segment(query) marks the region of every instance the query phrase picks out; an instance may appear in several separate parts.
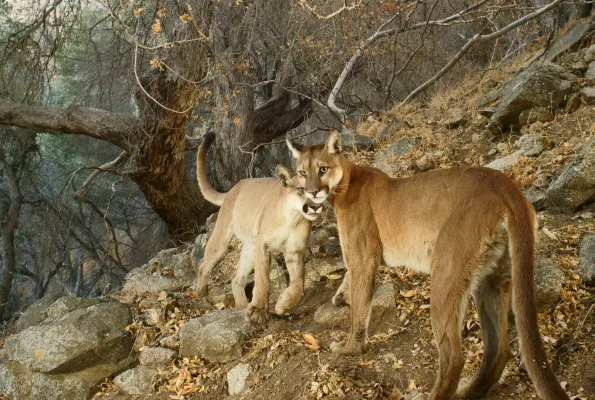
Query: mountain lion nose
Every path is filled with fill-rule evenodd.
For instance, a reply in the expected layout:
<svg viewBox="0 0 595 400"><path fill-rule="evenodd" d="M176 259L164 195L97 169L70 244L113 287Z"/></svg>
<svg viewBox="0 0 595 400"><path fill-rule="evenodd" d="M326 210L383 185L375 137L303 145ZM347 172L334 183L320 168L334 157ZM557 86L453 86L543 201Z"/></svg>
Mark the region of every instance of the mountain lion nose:
<svg viewBox="0 0 595 400"><path fill-rule="evenodd" d="M314 197L316 197L316 194L320 191L311 191L313 192L308 192Z"/></svg>

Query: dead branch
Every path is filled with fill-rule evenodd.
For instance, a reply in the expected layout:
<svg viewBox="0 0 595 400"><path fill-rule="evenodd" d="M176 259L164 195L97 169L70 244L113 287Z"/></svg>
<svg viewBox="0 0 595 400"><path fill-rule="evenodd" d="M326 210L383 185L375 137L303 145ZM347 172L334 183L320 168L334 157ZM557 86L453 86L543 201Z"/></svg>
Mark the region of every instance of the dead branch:
<svg viewBox="0 0 595 400"><path fill-rule="evenodd" d="M361 0L356 3L347 6L347 1L345 0L343 6L337 10L331 13L326 15L322 15L315 11L315 7L311 7L306 0L298 0L298 4L303 8L309 12L318 19L323 20L328 20L346 11L350 11L356 9L362 4Z"/></svg>
<svg viewBox="0 0 595 400"><path fill-rule="evenodd" d="M336 82L331 92L327 101L328 106L339 118L344 123L346 120L345 111L336 105L336 98L347 78L354 67L356 62L365 52L368 47L377 40L381 38L422 28L429 26L448 26L463 20L465 16L476 10L489 0L482 0L477 3L462 10L448 17L439 20L425 21L414 24L409 26L386 29L385 28L401 14L398 12L382 24L379 27L374 33L360 44L346 65Z"/></svg>

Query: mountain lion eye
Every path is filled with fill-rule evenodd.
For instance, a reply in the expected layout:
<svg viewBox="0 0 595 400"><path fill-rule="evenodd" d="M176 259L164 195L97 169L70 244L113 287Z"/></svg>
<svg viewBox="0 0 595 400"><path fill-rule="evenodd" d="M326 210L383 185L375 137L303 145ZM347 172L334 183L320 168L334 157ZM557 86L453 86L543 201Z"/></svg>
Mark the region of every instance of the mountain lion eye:
<svg viewBox="0 0 595 400"><path fill-rule="evenodd" d="M327 172L328 171L328 167L319 167L321 168L319 170L321 174L323 174Z"/></svg>
<svg viewBox="0 0 595 400"><path fill-rule="evenodd" d="M299 171L300 175L301 175L305 177L306 176L306 172L303 170L301 170Z"/></svg>

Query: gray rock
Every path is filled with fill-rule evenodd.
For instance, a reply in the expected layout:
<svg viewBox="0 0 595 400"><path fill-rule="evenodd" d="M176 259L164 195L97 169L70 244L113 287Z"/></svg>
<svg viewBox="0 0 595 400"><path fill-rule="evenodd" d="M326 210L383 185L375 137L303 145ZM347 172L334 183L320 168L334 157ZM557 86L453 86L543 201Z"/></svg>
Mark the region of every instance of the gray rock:
<svg viewBox="0 0 595 400"><path fill-rule="evenodd" d="M498 105L496 113L492 117L493 124L492 131L496 127L503 130L510 128L516 129L520 128L520 124L519 117L522 112L537 107L552 107L554 110L565 102L566 96L570 94L573 85L570 81L562 79L560 67L550 64L533 65L515 77L504 87L502 97Z"/></svg>
<svg viewBox="0 0 595 400"><path fill-rule="evenodd" d="M543 189L547 189L554 180L556 178L551 174L546 173L542 173L537 176L533 182L533 186L537 188Z"/></svg>
<svg viewBox="0 0 595 400"><path fill-rule="evenodd" d="M174 359L177 353L173 350L167 348L161 347L144 347L140 353L139 359L140 365L151 366L166 366L170 364Z"/></svg>
<svg viewBox="0 0 595 400"><path fill-rule="evenodd" d="M85 298L69 296L66 296L59 299L49 306L46 313L48 318L56 319L62 317L68 313L82 308L86 308L104 302L100 299L96 298Z"/></svg>
<svg viewBox="0 0 595 400"><path fill-rule="evenodd" d="M571 212L594 198L595 194L595 137L585 144L583 149L547 190L548 200L547 198L548 208L553 210L565 212Z"/></svg>
<svg viewBox="0 0 595 400"><path fill-rule="evenodd" d="M595 233L587 233L583 238L580 245L579 254L579 265L581 272L582 278L587 282L591 283L595 283Z"/></svg>
<svg viewBox="0 0 595 400"><path fill-rule="evenodd" d="M326 302L317 309L314 315L314 321L319 324L323 326L331 328L340 326L344 326L348 323L350 316L350 308L347 306L342 306L338 307L334 305L330 302Z"/></svg>
<svg viewBox="0 0 595 400"><path fill-rule="evenodd" d="M228 391L229 395L232 396L240 394L246 389L247 383L248 378L252 370L251 365L242 363L237 365L233 368L227 373Z"/></svg>
<svg viewBox="0 0 595 400"><path fill-rule="evenodd" d="M150 293L155 294L163 291L169 292L179 290L185 286L191 285L192 281L196 278L192 253L193 249L192 247L182 252L177 248L164 250L160 252L148 263L131 271L125 278L126 281L122 291L138 295L142 295Z"/></svg>
<svg viewBox="0 0 595 400"><path fill-rule="evenodd" d="M514 144L520 149L504 157L496 159L485 165L486 167L499 170L502 170L515 164L524 156L536 156L540 154L544 151L544 147L543 142L540 138L533 135L524 135ZM500 151L501 143L497 146ZM505 150L503 146L501 151Z"/></svg>
<svg viewBox="0 0 595 400"><path fill-rule="evenodd" d="M569 96L565 109L565 113L572 113L578 110L582 104L581 98L578 94L574 93Z"/></svg>
<svg viewBox="0 0 595 400"><path fill-rule="evenodd" d="M536 300L539 312L545 311L552 308L560 300L560 293L564 279L564 273L556 264L549 260L545 259L535 259L535 266Z"/></svg>
<svg viewBox="0 0 595 400"><path fill-rule="evenodd" d="M373 150L375 146L374 145L374 139L370 137L357 134L355 131L350 131L346 132L341 132L341 139L343 148L350 150L362 151L363 150Z"/></svg>
<svg viewBox="0 0 595 400"><path fill-rule="evenodd" d="M5 342L4 349L7 359L18 362L34 371L43 372L61 373L80 370L94 365L112 363L129 356L134 340L125 331L125 327L132 322L130 311L126 305L116 302L107 302L73 311L56 320L31 327L17 334L8 337Z"/></svg>
<svg viewBox="0 0 595 400"><path fill-rule="evenodd" d="M180 340L180 356L192 358L196 356L210 361L228 362L241 356L243 343L252 337L256 329L249 323L244 310L222 310L211 312L200 317L191 319L183 325L179 332Z"/></svg>
<svg viewBox="0 0 595 400"><path fill-rule="evenodd" d="M46 312L49 306L65 294L58 292L51 292L29 306L25 312L19 318L17 325L19 331L23 330L31 326L35 326L45 320L47 316Z"/></svg>
<svg viewBox="0 0 595 400"><path fill-rule="evenodd" d="M595 62L591 62L588 67L585 73L584 72L584 77L590 79L595 79Z"/></svg>
<svg viewBox="0 0 595 400"><path fill-rule="evenodd" d="M416 161L416 165L419 170L423 172L434 168L434 163L431 157L427 155L424 155Z"/></svg>
<svg viewBox="0 0 595 400"><path fill-rule="evenodd" d="M546 122L553 121L554 117L551 111L544 107L537 107L529 110L522 111L519 117L519 121L521 125L528 125L532 124L536 122Z"/></svg>
<svg viewBox="0 0 595 400"><path fill-rule="evenodd" d="M411 150L412 145L407 142L408 141L401 140L394 142L387 148L377 153L375 157L374 166L377 166L385 163L389 158L394 157L399 157L405 154Z"/></svg>
<svg viewBox="0 0 595 400"><path fill-rule="evenodd" d="M54 400L58 399L79 400L87 400L96 390L96 385L106 377L126 368L128 362L126 358L117 363L99 365L69 374L46 374L33 371L15 361L0 363L0 393L5 393L13 400L26 400L30 399L41 400Z"/></svg>
<svg viewBox="0 0 595 400"><path fill-rule="evenodd" d="M595 104L595 87L591 86L587 87L582 87L580 90L580 94L582 98L585 102L586 103L590 105Z"/></svg>
<svg viewBox="0 0 595 400"><path fill-rule="evenodd" d="M484 107L488 106L497 101L498 101L501 96L501 91L496 89L492 89L494 90L491 90L479 100L478 104L478 107ZM487 115L485 116L489 117L492 115Z"/></svg>
<svg viewBox="0 0 595 400"><path fill-rule="evenodd" d="M545 191L536 189L530 189L524 192L525 197L531 202L536 211L540 211L546 208L546 200L547 196Z"/></svg>
<svg viewBox="0 0 595 400"><path fill-rule="evenodd" d="M585 52L584 57L583 57L585 62L590 63L594 61L595 61L595 44L592 44Z"/></svg>
<svg viewBox="0 0 595 400"><path fill-rule="evenodd" d="M329 301L319 307L314 314L314 320L319 324L326 327L344 326L349 320L350 314L350 310L348 306L343 306L339 307L335 306ZM372 301L372 310L371 319L380 318L385 312L389 311L396 312L395 293L393 284L379 284L376 287Z"/></svg>
<svg viewBox="0 0 595 400"><path fill-rule="evenodd" d="M121 393L140 396L149 394L151 391L151 384L153 379L158 373L157 369L146 366L138 366L138 367L128 370L115 377L114 382L117 390Z"/></svg>
<svg viewBox="0 0 595 400"><path fill-rule="evenodd" d="M322 249L323 253L328 256L337 256L342 254L342 250L341 248L339 239L335 237L331 237L327 242L323 244Z"/></svg>
<svg viewBox="0 0 595 400"><path fill-rule="evenodd" d="M179 334L177 333L172 334L174 335L167 336L159 340L159 344L166 347L171 348L175 348L179 347Z"/></svg>
<svg viewBox="0 0 595 400"><path fill-rule="evenodd" d="M515 142L515 146L521 151L522 155L532 157L540 155L545 149L543 141L544 140L539 137L531 134L527 134L522 136Z"/></svg>
<svg viewBox="0 0 595 400"><path fill-rule="evenodd" d="M207 232L212 232L214 229L218 216L218 212L210 215L207 219L205 223L205 228Z"/></svg>
<svg viewBox="0 0 595 400"><path fill-rule="evenodd" d="M313 287L325 277L337 275L346 270L344 263L333 258L313 258L308 262L306 266L305 289L309 289Z"/></svg>
<svg viewBox="0 0 595 400"><path fill-rule="evenodd" d="M206 247L207 242L211 235L212 231L206 232L208 233L199 234L195 240L195 243L192 250L191 254L193 259L196 263L198 265L204 256L204 251Z"/></svg>
<svg viewBox="0 0 595 400"><path fill-rule="evenodd" d="M593 27L589 20L585 19L578 22L570 29L558 37L550 46L543 58L548 61L554 61L563 54L569 51L578 49L583 42L587 34L593 30ZM536 57L541 57L541 53L529 60L529 62L533 62Z"/></svg>

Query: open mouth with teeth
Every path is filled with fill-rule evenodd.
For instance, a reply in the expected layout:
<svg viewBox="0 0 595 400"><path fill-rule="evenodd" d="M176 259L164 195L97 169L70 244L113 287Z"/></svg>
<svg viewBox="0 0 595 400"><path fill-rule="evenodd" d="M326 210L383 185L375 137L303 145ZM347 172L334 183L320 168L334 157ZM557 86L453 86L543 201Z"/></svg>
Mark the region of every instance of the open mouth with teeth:
<svg viewBox="0 0 595 400"><path fill-rule="evenodd" d="M320 204L313 204L308 202L303 205L302 210L304 214L312 220L318 218L322 212L323 208L324 207Z"/></svg>

